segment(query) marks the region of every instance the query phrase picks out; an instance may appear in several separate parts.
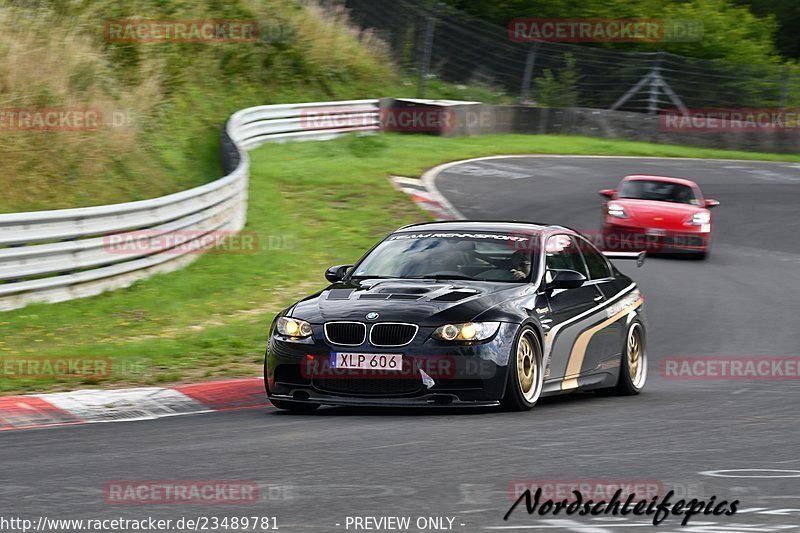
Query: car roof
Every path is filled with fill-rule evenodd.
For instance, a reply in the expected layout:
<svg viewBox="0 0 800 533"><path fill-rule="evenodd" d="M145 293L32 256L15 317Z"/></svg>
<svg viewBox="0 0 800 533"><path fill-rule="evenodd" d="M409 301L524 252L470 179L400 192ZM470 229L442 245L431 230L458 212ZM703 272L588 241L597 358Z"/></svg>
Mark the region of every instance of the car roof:
<svg viewBox="0 0 800 533"><path fill-rule="evenodd" d="M688 179L656 175L638 174L625 176L622 181L649 180L655 180L686 185L692 187L699 188L696 183Z"/></svg>
<svg viewBox="0 0 800 533"><path fill-rule="evenodd" d="M443 220L445 221L424 222L401 227L395 232L428 231L482 231L502 233L515 233L520 232L541 234L553 231L568 232L575 232L572 229L557 225L552 225L523 221L472 220Z"/></svg>
<svg viewBox="0 0 800 533"><path fill-rule="evenodd" d="M490 221L468 220L446 220L444 221L427 222L408 225L401 228L397 231L474 231L507 232L527 231L540 232L548 226L531 222L517 221Z"/></svg>

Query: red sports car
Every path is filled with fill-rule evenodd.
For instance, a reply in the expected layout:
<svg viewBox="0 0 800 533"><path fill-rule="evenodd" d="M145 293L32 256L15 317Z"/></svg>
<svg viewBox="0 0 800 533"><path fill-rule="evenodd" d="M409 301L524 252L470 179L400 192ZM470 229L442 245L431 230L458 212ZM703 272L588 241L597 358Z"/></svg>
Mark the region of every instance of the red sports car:
<svg viewBox="0 0 800 533"><path fill-rule="evenodd" d="M687 179L647 175L630 175L622 180L617 190L609 189L600 190L600 194L609 199L602 210L604 218L602 231L603 245L607 250L622 251L682 252L704 260L709 255L713 220L709 209L719 205L718 201L704 198L697 184Z"/></svg>

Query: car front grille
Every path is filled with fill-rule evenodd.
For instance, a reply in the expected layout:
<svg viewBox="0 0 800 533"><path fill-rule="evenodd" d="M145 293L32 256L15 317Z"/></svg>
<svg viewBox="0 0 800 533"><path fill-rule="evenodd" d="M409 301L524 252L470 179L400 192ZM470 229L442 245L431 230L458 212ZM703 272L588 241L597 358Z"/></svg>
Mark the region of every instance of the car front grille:
<svg viewBox="0 0 800 533"><path fill-rule="evenodd" d="M418 325L406 323L393 323L387 322L372 325L369 330L369 343L376 347L399 347L404 346L412 342L418 330ZM345 346L361 346L366 340L368 328L366 324L359 322L342 321L340 322L328 322L324 326L326 340L331 344Z"/></svg>
<svg viewBox="0 0 800 533"><path fill-rule="evenodd" d="M416 392L421 388L419 381L411 379L386 378L380 379L356 378L318 378L314 380L314 386L323 391L344 394L351 394L365 396L390 396L400 394L410 394Z"/></svg>
<svg viewBox="0 0 800 533"><path fill-rule="evenodd" d="M397 347L406 345L410 343L416 335L418 328L415 324L397 323L379 323L372 326L370 333L370 342L373 346L380 347Z"/></svg>
<svg viewBox="0 0 800 533"><path fill-rule="evenodd" d="M707 237L695 234L685 233L679 233L668 231L663 235L652 235L639 228L620 228L614 227L606 233L603 245L610 250L621 251L646 250L658 251L662 248L683 248L702 247L706 245Z"/></svg>
<svg viewBox="0 0 800 533"><path fill-rule="evenodd" d="M704 238L696 235L676 234L665 237L663 241L666 246L685 247L701 247L705 245L705 241Z"/></svg>
<svg viewBox="0 0 800 533"><path fill-rule="evenodd" d="M348 346L359 346L363 344L366 338L366 324L358 322L329 322L324 325L326 339L333 344Z"/></svg>

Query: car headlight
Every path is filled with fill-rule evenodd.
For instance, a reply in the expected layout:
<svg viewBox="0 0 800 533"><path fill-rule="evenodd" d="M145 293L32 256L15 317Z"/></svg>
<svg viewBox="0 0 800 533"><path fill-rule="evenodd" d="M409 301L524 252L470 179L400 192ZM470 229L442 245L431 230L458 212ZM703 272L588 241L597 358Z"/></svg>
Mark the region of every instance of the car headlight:
<svg viewBox="0 0 800 533"><path fill-rule="evenodd" d="M312 335L312 330L311 325L307 322L302 320L286 317L280 317L277 322L276 329L281 335L294 338L304 338Z"/></svg>
<svg viewBox="0 0 800 533"><path fill-rule="evenodd" d="M607 215L618 218L629 218L624 208L621 204L615 203L609 203L607 207Z"/></svg>
<svg viewBox="0 0 800 533"><path fill-rule="evenodd" d="M433 334L433 338L446 341L479 341L487 339L496 333L500 326L500 322L469 322L461 324L446 324L436 329Z"/></svg>
<svg viewBox="0 0 800 533"><path fill-rule="evenodd" d="M687 225L696 226L702 226L710 223L711 218L710 213L706 212L700 212L693 215L686 223Z"/></svg>

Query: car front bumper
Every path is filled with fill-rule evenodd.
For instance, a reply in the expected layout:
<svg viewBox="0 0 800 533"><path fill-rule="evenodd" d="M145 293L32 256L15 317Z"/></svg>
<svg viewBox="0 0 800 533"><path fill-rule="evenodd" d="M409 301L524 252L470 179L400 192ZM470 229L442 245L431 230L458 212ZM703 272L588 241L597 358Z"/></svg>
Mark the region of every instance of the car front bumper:
<svg viewBox="0 0 800 533"><path fill-rule="evenodd" d="M502 322L497 333L488 341L469 344L449 344L429 338L433 329L421 328L414 341L408 345L398 348L378 348L367 344L355 347L345 347L328 344L321 333L322 327L314 325L313 342L294 342L283 340L274 335L269 339L265 364L265 378L270 398L334 405L427 406L479 406L496 405L504 395L508 360L519 325ZM345 370L330 368L331 353L403 354L403 368L399 371Z"/></svg>
<svg viewBox="0 0 800 533"><path fill-rule="evenodd" d="M602 248L611 251L644 251L657 253L674 251L675 252L704 252L709 249L711 233L698 230L693 231L690 229L678 231L663 229L616 225L606 225L603 230L602 241Z"/></svg>

